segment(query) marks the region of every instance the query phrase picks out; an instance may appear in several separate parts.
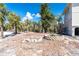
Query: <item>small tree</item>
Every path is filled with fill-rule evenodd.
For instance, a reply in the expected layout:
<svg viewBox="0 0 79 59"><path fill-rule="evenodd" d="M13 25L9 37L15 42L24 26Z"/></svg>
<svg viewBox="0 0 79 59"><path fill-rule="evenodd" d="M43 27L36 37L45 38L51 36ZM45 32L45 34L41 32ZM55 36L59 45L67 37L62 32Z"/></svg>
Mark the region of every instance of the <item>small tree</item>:
<svg viewBox="0 0 79 59"><path fill-rule="evenodd" d="M62 15L60 15L58 19L58 32L59 34L63 34L63 26L62 19Z"/></svg>
<svg viewBox="0 0 79 59"><path fill-rule="evenodd" d="M7 11L6 6L4 4L0 3L0 22L1 34L1 38L3 38L3 26L5 25L3 25L6 19Z"/></svg>
<svg viewBox="0 0 79 59"><path fill-rule="evenodd" d="M14 29L16 31L13 33L17 34L17 30L19 23L20 19L19 15L18 17L15 13L10 12L8 16L8 18L9 22Z"/></svg>

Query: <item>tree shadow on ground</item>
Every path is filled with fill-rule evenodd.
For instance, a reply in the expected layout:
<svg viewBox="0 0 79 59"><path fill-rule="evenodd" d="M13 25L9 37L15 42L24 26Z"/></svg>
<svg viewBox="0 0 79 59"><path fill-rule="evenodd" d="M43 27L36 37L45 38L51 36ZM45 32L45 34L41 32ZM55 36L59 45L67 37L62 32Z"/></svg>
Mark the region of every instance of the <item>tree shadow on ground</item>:
<svg viewBox="0 0 79 59"><path fill-rule="evenodd" d="M12 34L6 35L5 34L4 38L11 36L15 36L17 34L13 33ZM16 33L19 34L21 33Z"/></svg>

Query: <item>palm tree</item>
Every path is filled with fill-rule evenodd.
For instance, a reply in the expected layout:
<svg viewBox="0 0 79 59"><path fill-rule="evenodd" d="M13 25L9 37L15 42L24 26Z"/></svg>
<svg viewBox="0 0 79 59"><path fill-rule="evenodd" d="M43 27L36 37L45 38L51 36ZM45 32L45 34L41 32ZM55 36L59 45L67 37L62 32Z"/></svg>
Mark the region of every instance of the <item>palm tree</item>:
<svg viewBox="0 0 79 59"><path fill-rule="evenodd" d="M27 32L32 31L30 29L32 25L31 23L33 23L28 19L27 18L24 22L24 30L26 31L27 29Z"/></svg>
<svg viewBox="0 0 79 59"><path fill-rule="evenodd" d="M9 23L10 23L13 28L15 32L13 33L17 34L17 30L19 23L20 19L19 15L18 17L15 13L10 12L8 16Z"/></svg>
<svg viewBox="0 0 79 59"><path fill-rule="evenodd" d="M12 27L10 23L5 23L4 25L4 29L5 31L13 29L12 28Z"/></svg>
<svg viewBox="0 0 79 59"><path fill-rule="evenodd" d="M1 3L0 6L0 22L1 34L1 38L3 38L3 26L4 22L6 19L7 12L6 7L5 5Z"/></svg>
<svg viewBox="0 0 79 59"><path fill-rule="evenodd" d="M32 31L37 32L39 32L39 24L37 22L33 21L32 22Z"/></svg>
<svg viewBox="0 0 79 59"><path fill-rule="evenodd" d="M18 31L19 31L23 32L24 30L25 25L24 24L23 22L19 22L18 27Z"/></svg>
<svg viewBox="0 0 79 59"><path fill-rule="evenodd" d="M38 20L39 32L42 32L42 24L41 19L39 22Z"/></svg>
<svg viewBox="0 0 79 59"><path fill-rule="evenodd" d="M43 32L47 32L49 27L50 27L50 24L53 19L54 21L54 15L50 13L52 12L49 11L48 4L46 3L44 4L42 4L41 7L41 13L40 11L41 16L41 20L42 24Z"/></svg>
<svg viewBox="0 0 79 59"><path fill-rule="evenodd" d="M41 10L40 15L41 13L41 17L42 21L41 19L42 23L42 31L45 32L46 32L45 25L46 14L48 10L47 11L48 7L47 4L42 4L41 6Z"/></svg>

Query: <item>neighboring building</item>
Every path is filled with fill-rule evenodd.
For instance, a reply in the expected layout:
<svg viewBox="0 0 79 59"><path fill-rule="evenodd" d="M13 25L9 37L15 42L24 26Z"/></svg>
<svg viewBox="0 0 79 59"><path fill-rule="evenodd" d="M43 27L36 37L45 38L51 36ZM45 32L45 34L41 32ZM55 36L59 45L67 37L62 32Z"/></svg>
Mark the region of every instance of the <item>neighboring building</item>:
<svg viewBox="0 0 79 59"><path fill-rule="evenodd" d="M75 35L79 35L79 4L77 3L70 3L68 4L67 5L67 6L64 11L64 30L65 34L75 36Z"/></svg>

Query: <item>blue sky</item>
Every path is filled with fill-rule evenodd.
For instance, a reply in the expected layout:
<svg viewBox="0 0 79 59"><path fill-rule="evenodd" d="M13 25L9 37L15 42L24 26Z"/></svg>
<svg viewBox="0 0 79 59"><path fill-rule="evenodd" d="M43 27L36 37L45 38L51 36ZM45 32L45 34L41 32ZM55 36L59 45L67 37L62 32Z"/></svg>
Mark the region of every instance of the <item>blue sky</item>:
<svg viewBox="0 0 79 59"><path fill-rule="evenodd" d="M9 10L14 12L18 15L21 16L22 21L24 17L24 19L27 17L34 20L35 21L41 20L40 19L40 13L39 15L40 11L40 5L42 4L38 3L7 3L6 5ZM49 7L51 12L55 15L58 15L62 13L67 4L65 3L49 3L48 6Z"/></svg>

